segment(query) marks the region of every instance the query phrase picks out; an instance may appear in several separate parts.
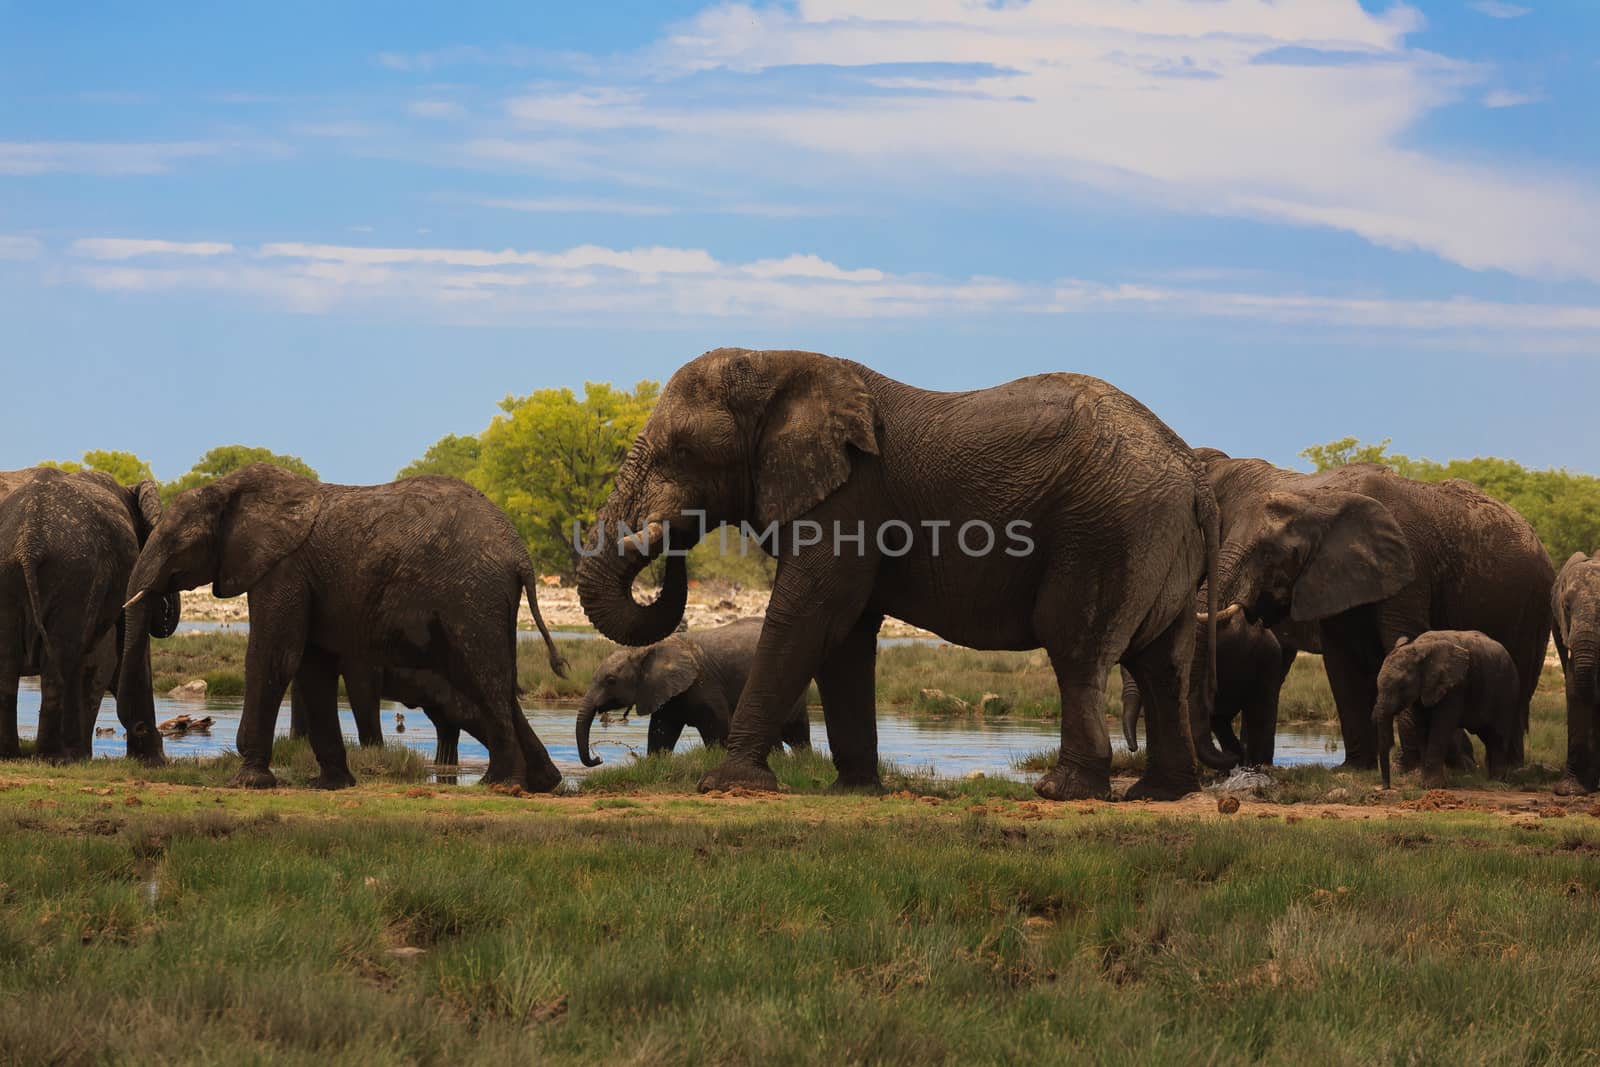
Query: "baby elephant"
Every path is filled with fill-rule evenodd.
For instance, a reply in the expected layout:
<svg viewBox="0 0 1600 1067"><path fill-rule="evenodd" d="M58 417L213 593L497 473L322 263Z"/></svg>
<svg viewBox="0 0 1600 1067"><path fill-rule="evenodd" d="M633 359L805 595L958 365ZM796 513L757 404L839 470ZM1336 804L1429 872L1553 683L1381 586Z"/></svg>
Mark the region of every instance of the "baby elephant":
<svg viewBox="0 0 1600 1067"><path fill-rule="evenodd" d="M713 629L675 634L652 645L619 649L597 667L577 720L577 747L583 763L591 767L603 762L590 751L590 730L596 714L633 707L650 718L647 752L671 751L685 726L696 727L705 745L723 745L753 660L763 623L761 618L747 618ZM800 695L780 736L791 749L810 748L805 694Z"/></svg>
<svg viewBox="0 0 1600 1067"><path fill-rule="evenodd" d="M1420 760L1424 788L1443 787L1445 760L1452 755L1459 728L1475 733L1484 744L1488 771L1496 778L1520 759L1523 724L1519 713L1519 681L1515 666L1503 646L1479 631L1428 631L1413 640L1400 639L1381 667L1373 719L1378 734L1379 758L1384 788L1390 785L1389 757L1395 721L1399 719L1402 771Z"/></svg>

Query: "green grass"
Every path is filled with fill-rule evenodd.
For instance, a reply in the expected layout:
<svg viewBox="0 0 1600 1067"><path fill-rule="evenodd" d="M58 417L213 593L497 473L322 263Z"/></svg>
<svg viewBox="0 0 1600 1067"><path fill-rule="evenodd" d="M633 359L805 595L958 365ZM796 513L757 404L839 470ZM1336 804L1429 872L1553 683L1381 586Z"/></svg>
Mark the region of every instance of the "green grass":
<svg viewBox="0 0 1600 1067"><path fill-rule="evenodd" d="M246 793L118 782L103 795L55 778L51 768L4 766L0 783L0 1061L20 1063L803 1063L1483 1063L1590 1062L1600 1051L1592 978L1600 962L1600 821L1580 816L1516 826L1486 815L1405 813L1373 821L1238 817L1208 821L994 799L585 797L525 801L469 790Z"/></svg>

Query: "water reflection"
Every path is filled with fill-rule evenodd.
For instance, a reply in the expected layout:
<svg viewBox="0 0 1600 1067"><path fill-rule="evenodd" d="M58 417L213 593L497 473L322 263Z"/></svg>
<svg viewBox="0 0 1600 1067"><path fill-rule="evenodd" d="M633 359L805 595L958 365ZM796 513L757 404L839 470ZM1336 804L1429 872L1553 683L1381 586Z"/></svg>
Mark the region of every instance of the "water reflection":
<svg viewBox="0 0 1600 1067"><path fill-rule="evenodd" d="M1017 760L1060 743L1057 723L1016 719L930 718L912 717L885 710L878 721L880 755L905 769L954 779L977 771L991 777L1029 778L1014 767ZM164 739L165 750L170 758L212 756L235 748L242 701L238 696L183 700L160 694L155 700L158 721L182 714L213 717L211 732ZM575 778L585 774L574 743L574 709L528 708L527 717L565 776ZM1278 764L1338 763L1342 759L1336 732L1302 728L1280 728L1276 749ZM625 761L630 753L645 754L648 719L632 717L607 726L597 722L593 734L596 752L609 766ZM383 721L385 738L417 750L430 761L437 745L434 727L422 713L385 703ZM97 726L114 730L111 736L93 738L95 757L122 757L126 750L112 697L103 702ZM488 764L488 753L481 744L465 734L460 740L461 784L476 782ZM19 725L22 736L33 736L37 727L39 688L32 678L19 687ZM826 752L826 732L819 711L812 711L812 743ZM348 706L340 704L341 728L353 746L357 730ZM289 713L286 701L278 718L278 734L288 734ZM689 729L680 741L680 748L699 743L698 736ZM405 732L394 733L394 712L403 713Z"/></svg>

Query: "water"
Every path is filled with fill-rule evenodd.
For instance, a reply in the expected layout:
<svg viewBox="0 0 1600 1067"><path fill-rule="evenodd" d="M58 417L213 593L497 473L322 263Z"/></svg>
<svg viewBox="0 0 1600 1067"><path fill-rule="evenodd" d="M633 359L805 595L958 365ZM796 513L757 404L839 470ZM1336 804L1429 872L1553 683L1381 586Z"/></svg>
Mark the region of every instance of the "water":
<svg viewBox="0 0 1600 1067"><path fill-rule="evenodd" d="M912 717L885 708L878 716L879 755L906 770L957 779L976 771L990 777L1030 778L1014 766L1021 757L1059 745L1059 728L1055 722L1005 718L992 719ZM200 700L156 696L157 721L184 714L215 719L211 732L163 739L168 757L212 756L234 749L243 700L238 697L210 697ZM587 772L578 758L574 734L575 710L571 708L526 708L528 720L565 776L576 779ZM1335 764L1342 759L1337 732L1300 727L1279 729L1275 757L1278 765ZM625 722L595 723L591 737L597 755L609 766L625 762L631 752L645 754L648 719L632 716ZM436 745L435 729L423 713L385 703L382 723L386 740L416 749L431 761ZM125 756L126 747L112 697L103 701L97 727L114 729L114 735L93 739L94 756L110 758ZM459 747L462 784L475 782L487 767L488 753L480 743L463 733ZM19 686L19 725L22 736L33 736L38 725L39 687L31 678ZM826 752L826 732L819 710L812 710L812 744ZM339 705L342 731L353 746L357 728L347 705ZM289 711L286 700L278 716L277 733L288 734ZM701 743L692 728L680 738L679 748ZM394 732L396 710L404 715L405 732Z"/></svg>

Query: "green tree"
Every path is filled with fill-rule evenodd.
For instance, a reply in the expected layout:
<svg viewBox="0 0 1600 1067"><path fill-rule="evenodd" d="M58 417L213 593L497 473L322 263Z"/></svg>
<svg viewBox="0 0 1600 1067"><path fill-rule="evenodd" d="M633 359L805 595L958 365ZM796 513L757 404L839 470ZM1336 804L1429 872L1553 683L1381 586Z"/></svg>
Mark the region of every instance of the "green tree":
<svg viewBox="0 0 1600 1067"><path fill-rule="evenodd" d="M271 463L314 480L319 478L318 473L299 457L274 453L265 448L239 445L218 446L206 452L186 474L162 487L163 501L169 503L178 494L188 489L207 484L248 465L260 462Z"/></svg>
<svg viewBox="0 0 1600 1067"><path fill-rule="evenodd" d="M409 464L398 472L397 478L402 479L426 475L442 475L470 481L479 463L482 445L478 436L449 434L429 447L422 457Z"/></svg>
<svg viewBox="0 0 1600 1067"><path fill-rule="evenodd" d="M572 542L574 521L587 530L613 486L616 472L653 407L660 390L658 382L641 380L630 392L605 383L586 382L582 399L568 388L539 390L525 397L508 396L499 404L502 411L480 436L479 459L471 475L474 483L506 512L527 543L536 566L544 573L574 574L579 556Z"/></svg>
<svg viewBox="0 0 1600 1067"><path fill-rule="evenodd" d="M81 462L67 461L44 461L39 465L70 471L86 470L103 472L111 475L122 485L132 485L154 478L150 465L132 452L109 450L89 450L83 456Z"/></svg>
<svg viewBox="0 0 1600 1067"><path fill-rule="evenodd" d="M1575 551L1591 551L1600 546L1600 478L1556 468L1531 470L1512 460L1490 457L1451 460L1447 464L1388 452L1389 438L1376 445L1361 444L1352 436L1304 450L1299 455L1311 461L1317 470L1326 470L1352 462L1383 463L1406 477L1432 483L1453 478L1469 481L1522 514L1534 527L1557 566Z"/></svg>

